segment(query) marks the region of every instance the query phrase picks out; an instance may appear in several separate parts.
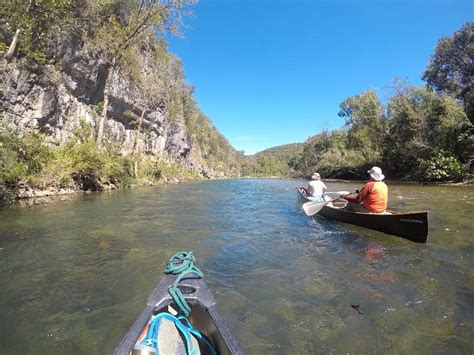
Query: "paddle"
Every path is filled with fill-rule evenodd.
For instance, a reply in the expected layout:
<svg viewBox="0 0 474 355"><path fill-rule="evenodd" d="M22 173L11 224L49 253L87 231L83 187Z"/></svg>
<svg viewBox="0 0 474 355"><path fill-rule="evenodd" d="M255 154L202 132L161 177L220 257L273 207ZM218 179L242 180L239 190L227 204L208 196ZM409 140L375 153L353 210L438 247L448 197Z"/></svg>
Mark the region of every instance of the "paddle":
<svg viewBox="0 0 474 355"><path fill-rule="evenodd" d="M343 195L347 195L351 193L348 191L338 191L336 192L325 192L325 194L332 194Z"/></svg>
<svg viewBox="0 0 474 355"><path fill-rule="evenodd" d="M325 202L307 202L302 205L302 207L304 211L307 216L312 216L316 214L327 204L332 201L329 201Z"/></svg>
<svg viewBox="0 0 474 355"><path fill-rule="evenodd" d="M341 197L334 199L330 201L322 202L307 202L302 205L302 207L304 211L307 216L312 216L318 213L323 207L329 203L339 199L343 198L342 195ZM342 191L345 192L347 191Z"/></svg>

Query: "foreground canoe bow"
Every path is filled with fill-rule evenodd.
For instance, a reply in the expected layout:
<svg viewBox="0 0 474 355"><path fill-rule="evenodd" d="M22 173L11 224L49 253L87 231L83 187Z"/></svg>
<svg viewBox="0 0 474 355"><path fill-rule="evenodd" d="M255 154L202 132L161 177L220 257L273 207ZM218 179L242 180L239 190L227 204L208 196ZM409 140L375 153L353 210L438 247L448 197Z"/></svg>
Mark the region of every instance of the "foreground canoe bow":
<svg viewBox="0 0 474 355"><path fill-rule="evenodd" d="M185 278L180 281L178 288L180 289L191 309L189 320L194 328L199 330L209 338L214 346L218 354L245 354L217 308L216 302L209 289L202 279L192 278ZM141 352L134 350L137 341L153 315L167 311L169 306L173 306L173 301L168 291L177 277L173 275L165 275L155 287L150 295L146 304L115 350L113 354L127 355Z"/></svg>
<svg viewBox="0 0 474 355"><path fill-rule="evenodd" d="M428 235L428 220L426 211L416 212L407 212L405 213L393 211L386 211L389 213L379 214L348 211L341 207L337 207L330 203L323 206L317 214L327 218L360 226L365 227L393 235L402 237L418 243L426 243ZM312 201L306 195L303 188L297 188L298 199L302 202Z"/></svg>

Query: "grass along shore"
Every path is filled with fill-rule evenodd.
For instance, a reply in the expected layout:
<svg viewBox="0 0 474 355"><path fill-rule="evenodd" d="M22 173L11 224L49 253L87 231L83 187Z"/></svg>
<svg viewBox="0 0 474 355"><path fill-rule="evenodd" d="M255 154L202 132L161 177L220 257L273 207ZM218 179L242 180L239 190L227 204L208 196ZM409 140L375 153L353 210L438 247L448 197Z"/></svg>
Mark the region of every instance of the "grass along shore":
<svg viewBox="0 0 474 355"><path fill-rule="evenodd" d="M3 132L0 136L0 204L7 204L19 199L69 194L79 191L100 191L137 186L144 186L188 180L203 179L196 172L185 169L171 162L165 158L158 159L144 154L138 154L127 156L121 155L113 147L99 148L89 132L76 132L73 138L64 145L60 146L53 143L47 143L44 136L38 133L33 133L20 137L16 135Z"/></svg>

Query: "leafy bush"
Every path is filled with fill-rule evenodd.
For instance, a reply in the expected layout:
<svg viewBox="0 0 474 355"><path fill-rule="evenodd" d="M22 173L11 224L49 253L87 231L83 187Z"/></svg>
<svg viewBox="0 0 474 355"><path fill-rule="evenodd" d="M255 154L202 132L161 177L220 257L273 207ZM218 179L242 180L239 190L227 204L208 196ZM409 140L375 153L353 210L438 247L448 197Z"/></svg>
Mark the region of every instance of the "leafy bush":
<svg viewBox="0 0 474 355"><path fill-rule="evenodd" d="M138 177L141 179L146 179L152 181L150 182L157 181L162 177L162 170L158 161L153 160L149 159L141 159L140 164L139 162Z"/></svg>
<svg viewBox="0 0 474 355"><path fill-rule="evenodd" d="M420 180L437 181L459 181L467 177L468 171L457 158L445 154L445 152L441 151L434 155L431 159L426 160L420 159L418 160L419 164L417 176Z"/></svg>
<svg viewBox="0 0 474 355"><path fill-rule="evenodd" d="M41 174L46 165L50 162L53 157L53 153L51 149L43 143L44 138L39 134L32 134L21 137L11 134L2 134L0 137L0 179L6 184L14 184L21 180L26 180L32 182Z"/></svg>
<svg viewBox="0 0 474 355"><path fill-rule="evenodd" d="M92 138L80 143L70 142L60 149L59 155L63 157L62 161L64 165L70 168L72 178L82 188L86 190L102 190L102 184L112 183L120 185L130 185L130 173L128 169L129 161L112 150L101 150Z"/></svg>
<svg viewBox="0 0 474 355"><path fill-rule="evenodd" d="M131 175L129 171L130 161L112 150L99 149L93 138L91 127L81 125L74 133L74 137L64 147L52 148L46 143L43 136L39 134L30 134L20 137L16 135L6 133L0 134L0 183L13 188L20 181L24 181L36 187L54 186L59 187L70 187L76 184L86 190L101 190L104 184L110 183L128 187L131 183Z"/></svg>

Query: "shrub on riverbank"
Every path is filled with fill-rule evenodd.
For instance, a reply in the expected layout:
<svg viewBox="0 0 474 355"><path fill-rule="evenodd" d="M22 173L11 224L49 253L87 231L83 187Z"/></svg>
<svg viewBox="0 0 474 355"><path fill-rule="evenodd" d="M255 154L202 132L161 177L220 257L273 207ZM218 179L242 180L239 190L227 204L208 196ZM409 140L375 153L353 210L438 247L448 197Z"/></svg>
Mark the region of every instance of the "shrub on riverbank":
<svg viewBox="0 0 474 355"><path fill-rule="evenodd" d="M62 147L56 147L45 142L44 137L37 133L28 134L21 137L3 132L0 136L0 183L5 189L14 190L19 183L26 184L35 189L43 189L47 187L64 188L74 188L86 190L101 190L104 184L114 184L122 186L130 185L130 174L127 168L129 164L127 159L110 150L99 150L92 138L79 142L77 136Z"/></svg>
<svg viewBox="0 0 474 355"><path fill-rule="evenodd" d="M418 179L428 181L444 181L448 180L457 181L467 180L469 177L469 170L456 158L445 154L447 153L440 151L430 159L426 160L419 159Z"/></svg>
<svg viewBox="0 0 474 355"><path fill-rule="evenodd" d="M16 192L19 186L27 186L33 190L58 189L68 189L98 191L118 187L129 187L133 184L142 185L148 185L156 183L161 180L180 179L197 179L197 174L164 161L153 159L144 155L129 157L121 155L111 147L104 149L99 149L90 129L86 126L82 125L65 145L57 146L46 142L45 137L37 133L28 134L21 137L4 131L0 133L0 203L14 200L17 196Z"/></svg>
<svg viewBox="0 0 474 355"><path fill-rule="evenodd" d="M47 163L52 159L52 151L42 143L42 137L38 134L32 134L21 138L11 134L4 134L0 136L0 177L3 183L9 185L14 184L22 179L31 180L39 174Z"/></svg>

